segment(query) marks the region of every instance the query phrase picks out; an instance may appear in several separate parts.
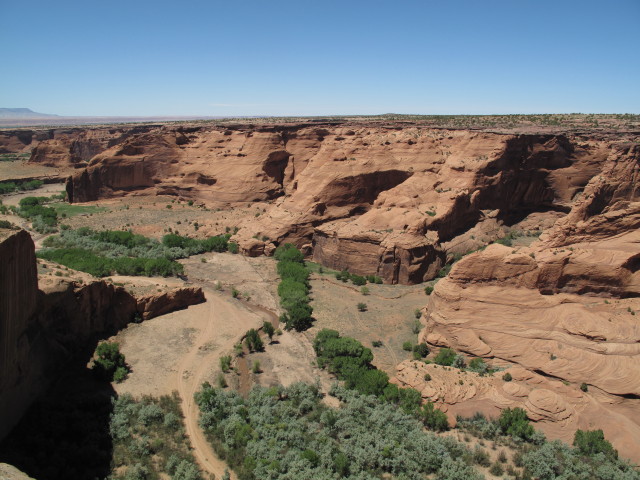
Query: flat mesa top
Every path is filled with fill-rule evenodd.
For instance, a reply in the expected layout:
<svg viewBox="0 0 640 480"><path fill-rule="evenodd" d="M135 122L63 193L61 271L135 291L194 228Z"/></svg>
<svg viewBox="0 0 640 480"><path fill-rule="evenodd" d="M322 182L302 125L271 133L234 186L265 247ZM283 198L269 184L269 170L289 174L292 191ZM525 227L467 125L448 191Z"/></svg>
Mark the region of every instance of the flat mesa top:
<svg viewBox="0 0 640 480"><path fill-rule="evenodd" d="M613 134L620 133L640 133L640 115L632 114L573 114L489 115L402 115L398 114L306 117L229 117L223 118L201 117L50 117L42 119L0 118L0 130L17 129L47 129L59 127L70 127L97 128L118 125L140 125L214 126L231 128L241 126L269 127L286 126L363 126L367 125L394 128L418 127L486 131L510 133L531 133L596 132Z"/></svg>

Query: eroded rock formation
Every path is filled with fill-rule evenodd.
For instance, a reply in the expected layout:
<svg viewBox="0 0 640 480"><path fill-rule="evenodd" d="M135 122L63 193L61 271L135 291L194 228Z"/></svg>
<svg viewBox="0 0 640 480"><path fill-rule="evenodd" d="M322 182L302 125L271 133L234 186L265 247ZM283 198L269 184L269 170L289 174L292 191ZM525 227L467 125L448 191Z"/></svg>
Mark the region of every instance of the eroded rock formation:
<svg viewBox="0 0 640 480"><path fill-rule="evenodd" d="M636 313L640 311L640 199L638 188L639 148L635 145L612 149L599 174L591 179L567 216L559 220L529 247L509 247L497 244L467 256L455 264L449 275L437 283L425 311L425 326L420 339L434 346L449 347L474 357L481 357L494 364L510 367L515 382L506 384L499 377L465 378L463 386L451 387L459 372L407 361L399 366L398 382L420 389L424 397L441 403L451 412L468 414L477 409L491 414L506 406L520 406L551 437L570 441L576 428L588 429L601 428L623 455L637 461L640 440L640 324ZM430 373L435 383L422 381L424 368L438 369Z"/></svg>
<svg viewBox="0 0 640 480"><path fill-rule="evenodd" d="M245 254L256 255L273 250L274 245L289 241L305 247L314 260L334 268L346 268L358 274L376 274L393 283L417 283L433 277L451 253L462 253L482 245L467 233L481 225L486 237L495 237L501 226L514 224L536 211L563 216L586 195L586 185L603 172L602 168L634 170L630 159L637 158L637 146L608 138L588 139L576 135L508 134L362 123L353 125L201 126L154 127L110 136L106 148L91 158L86 167L67 180L67 191L73 203L132 194L167 194L208 202L236 203L268 200L272 206L263 214L244 223L235 238ZM106 146L98 130L74 142L83 159ZM35 162L46 149L55 149L61 140L42 141L32 156ZM48 162L78 162L65 145L63 158L43 153ZM606 203L608 198L624 197L625 187L613 192L604 187L596 195ZM598 209L597 201L589 208Z"/></svg>

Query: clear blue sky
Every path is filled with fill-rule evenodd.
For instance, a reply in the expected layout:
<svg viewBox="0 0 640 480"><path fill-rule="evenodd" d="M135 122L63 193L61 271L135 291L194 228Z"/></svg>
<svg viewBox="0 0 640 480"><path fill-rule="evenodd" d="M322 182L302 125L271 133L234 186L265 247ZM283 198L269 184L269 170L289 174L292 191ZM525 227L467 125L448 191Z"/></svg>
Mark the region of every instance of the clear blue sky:
<svg viewBox="0 0 640 480"><path fill-rule="evenodd" d="M595 112L640 113L640 0L557 0L323 1L235 0L170 1L158 0L48 1L0 0L0 40L1 48L0 107L27 107L40 112L68 115L306 115L395 113L454 114Z"/></svg>

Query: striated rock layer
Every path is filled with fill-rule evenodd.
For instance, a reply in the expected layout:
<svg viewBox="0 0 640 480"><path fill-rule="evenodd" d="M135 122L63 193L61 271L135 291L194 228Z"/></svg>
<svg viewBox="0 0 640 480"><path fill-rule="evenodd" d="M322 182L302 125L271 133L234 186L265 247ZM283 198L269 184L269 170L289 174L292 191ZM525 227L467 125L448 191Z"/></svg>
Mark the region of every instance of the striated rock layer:
<svg viewBox="0 0 640 480"><path fill-rule="evenodd" d="M5 436L32 402L55 378L61 367L75 354L88 348L99 339L112 334L125 326L138 315L144 320L204 301L202 289L191 287L137 299L124 289L101 281L91 281L87 285L52 277L44 279L39 290L33 241L27 231L0 230L0 289L3 293L0 297L0 438Z"/></svg>
<svg viewBox="0 0 640 480"><path fill-rule="evenodd" d="M504 383L500 373L492 377L465 378L464 385L452 386L460 372L406 361L398 367L397 381L422 391L423 397L436 401L453 413L471 414L476 409L493 415L501 408L519 406L551 437L571 441L575 429L601 429L623 456L640 461L640 285L640 192L638 188L638 145L612 150L598 177L591 179L567 216L559 220L529 247L508 247L495 244L467 256L455 264L449 275L437 283L425 311L425 326L420 339L434 346L447 346L471 356L486 358L490 363L510 367L514 382ZM423 381L425 367L432 370L433 383Z"/></svg>
<svg viewBox="0 0 640 480"><path fill-rule="evenodd" d="M450 253L463 253L483 244L468 233L477 227L488 237L495 237L501 225L513 225L535 211L565 215L583 195L586 185L606 168L633 170L634 158L637 164L638 147L615 139L543 134L507 134L379 124L262 125L215 126L150 126L113 132L96 129L75 138L72 150L63 138L40 142L31 161L80 164L89 157L88 165L68 179L67 190L71 202L82 202L124 195L175 195L200 201L230 203L264 201L272 203L265 213L244 223L235 238L244 254L257 255L271 252L278 243L292 242L303 248L314 260L333 268L346 268L358 274L377 274L392 283L417 283L433 278ZM601 199L623 195L603 188L598 194Z"/></svg>

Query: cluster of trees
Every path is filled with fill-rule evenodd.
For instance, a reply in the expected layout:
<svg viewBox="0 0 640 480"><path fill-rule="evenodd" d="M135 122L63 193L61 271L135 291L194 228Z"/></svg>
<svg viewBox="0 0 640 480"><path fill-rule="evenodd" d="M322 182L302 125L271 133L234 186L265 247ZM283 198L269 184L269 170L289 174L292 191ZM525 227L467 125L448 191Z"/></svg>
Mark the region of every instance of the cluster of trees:
<svg viewBox="0 0 640 480"><path fill-rule="evenodd" d="M547 442L544 435L533 428L526 416L525 410L518 408L507 408L502 411L499 418L491 420L479 413L470 418L457 417L457 427L464 431L468 431L479 438L495 440L501 437L511 438L519 448L517 465L524 467L523 478L534 478L542 480L585 478L600 480L631 480L640 479L640 474L627 462L618 459L618 453L604 437L602 430L585 431L577 430L574 435L573 448L560 441Z"/></svg>
<svg viewBox="0 0 640 480"><path fill-rule="evenodd" d="M44 243L46 249L39 251L38 256L99 277L107 276L116 273L123 275L167 276L183 274L183 266L174 260L209 251L225 251L235 244L228 241L230 235L213 236L206 239L194 239L173 234L164 236L161 242L127 231L95 231L84 227L76 230L65 230L58 235L47 238Z"/></svg>
<svg viewBox="0 0 640 480"><path fill-rule="evenodd" d="M17 191L25 191L34 190L41 187L44 183L40 180L28 180L30 181L16 182L0 182L0 194L4 194L11 193Z"/></svg>
<svg viewBox="0 0 640 480"><path fill-rule="evenodd" d="M205 383L195 398L201 410L200 422L218 455L227 461L241 480L311 479L324 480L343 478L354 480L371 480L383 478L399 478L409 480L425 479L425 475L432 474L439 480L458 478L477 480L482 478L465 459L471 456L467 448L452 438L439 437L423 430L423 425L412 415L372 395L367 395L335 385L329 393L343 402L341 408L332 408L323 403L317 387L304 384L295 384L289 387L254 388L246 400L235 392L215 388Z"/></svg>
<svg viewBox="0 0 640 480"><path fill-rule="evenodd" d="M196 239L171 233L166 235L162 239L162 244L170 248L177 249L181 249L188 253L186 256L207 252L219 252L231 251L233 254L238 252L237 244L228 241L232 234L227 233L223 235L209 237L205 239Z"/></svg>
<svg viewBox="0 0 640 480"><path fill-rule="evenodd" d="M103 342L98 345L95 353L97 357L94 361L92 368L93 372L101 379L108 381L114 381L118 383L122 382L127 376L130 371L130 367L126 364L125 357L119 350L119 344L114 342Z"/></svg>
<svg viewBox="0 0 640 480"><path fill-rule="evenodd" d="M341 337L337 331L323 328L317 335L313 344L319 367L325 368L339 379L344 381L346 388L355 390L364 395L373 395L391 404L399 406L405 413L413 415L423 421L425 425L432 429L440 431L448 429L448 422L445 414L436 408L429 402L421 407L421 396L419 392L410 388L400 388L396 385L389 382L389 378L386 373L375 368L371 363L373 359L372 351L364 346L358 341L350 337Z"/></svg>
<svg viewBox="0 0 640 480"><path fill-rule="evenodd" d="M459 369L472 371L478 373L482 376L486 375L490 375L496 372L497 370L488 365L481 357L473 358L467 365L467 360L463 354L457 353L452 349L448 348L441 348L433 361L438 365L447 366L451 366Z"/></svg>
<svg viewBox="0 0 640 480"><path fill-rule="evenodd" d="M97 277L105 277L117 273L123 275L142 276L161 276L166 277L183 273L183 267L180 263L163 258L135 258L129 257L109 258L98 255L89 250L78 248L43 249L37 253L38 257L61 264L73 269L86 272Z"/></svg>
<svg viewBox="0 0 640 480"><path fill-rule="evenodd" d="M382 284L383 282L381 277L374 275L363 276L355 274L351 274L347 269L341 270L343 271L335 273L335 278L344 282L351 281L354 285L359 286L364 286L367 282L369 283Z"/></svg>
<svg viewBox="0 0 640 480"><path fill-rule="evenodd" d="M284 323L287 330L294 329L301 332L311 326L313 309L310 305L309 290L309 271L305 266L303 254L292 244L286 244L278 247L274 253L277 262L277 271L281 281L278 286L278 293L281 305L285 311L280 318L280 322Z"/></svg>
<svg viewBox="0 0 640 480"><path fill-rule="evenodd" d="M32 221L33 226L35 230L41 233L46 233L55 232L58 220L57 213L53 208L43 206L51 199L47 197L26 197L21 199L19 203L20 207L17 213L21 216Z"/></svg>
<svg viewBox="0 0 640 480"><path fill-rule="evenodd" d="M137 400L127 393L113 401L113 411L110 418L109 429L113 441L112 474L109 478L115 479L132 480L158 478L166 478L160 474L170 475L171 480L202 480L202 475L192 455L184 429L178 395L174 392L173 396L165 396L157 398L146 396Z"/></svg>
<svg viewBox="0 0 640 480"><path fill-rule="evenodd" d="M245 340L245 344L250 352L259 351L264 351L264 345L259 333L256 329L253 328L246 332Z"/></svg>

